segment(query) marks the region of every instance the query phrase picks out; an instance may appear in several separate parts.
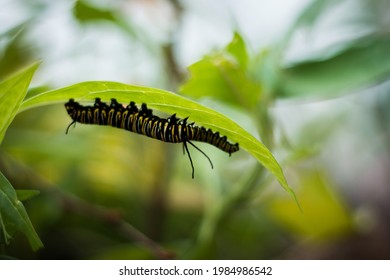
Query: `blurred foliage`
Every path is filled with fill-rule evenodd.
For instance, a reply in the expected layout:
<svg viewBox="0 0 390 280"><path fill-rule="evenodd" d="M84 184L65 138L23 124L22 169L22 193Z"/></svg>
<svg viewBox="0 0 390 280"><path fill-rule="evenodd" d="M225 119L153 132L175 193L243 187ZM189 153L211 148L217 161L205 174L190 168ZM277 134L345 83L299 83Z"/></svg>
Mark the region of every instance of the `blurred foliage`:
<svg viewBox="0 0 390 280"><path fill-rule="evenodd" d="M388 63L382 63L390 60L390 56L388 51L390 47L390 41L389 37L377 38L374 35L369 38L365 38L357 42L352 46L341 53L323 61L309 61L293 66L287 68L282 77L281 82L281 92L287 96L299 96L301 97L317 95L331 97L336 97L351 88L362 86L378 81L387 79L390 72L390 67Z"/></svg>
<svg viewBox="0 0 390 280"><path fill-rule="evenodd" d="M24 28L24 25L20 25L2 34L0 34L0 38L2 42L3 47L0 51L1 56L0 61L0 78L4 78L11 73L17 70L21 67L24 66L32 60L32 50L23 44L22 40Z"/></svg>
<svg viewBox="0 0 390 280"><path fill-rule="evenodd" d="M301 199L302 208L304 209L304 215L300 215L299 211L287 200L280 197L273 199L271 203L271 213L275 216L275 220L288 227L296 234L302 237L311 239L326 240L330 238L339 238L340 236L349 234L353 228L351 217L343 203L333 189L335 188L326 180L326 176L315 170L310 170L306 171L303 169L299 174L298 184L300 187L298 195Z"/></svg>
<svg viewBox="0 0 390 280"><path fill-rule="evenodd" d="M79 1L81 0L75 2L73 9L73 13L76 19L82 24L86 24L90 23L92 24L95 22L104 21L111 22L122 28L124 30L131 36L137 36L137 32L132 28L132 26L125 23L120 16L120 11L117 9L106 9L90 5L87 1Z"/></svg>
<svg viewBox="0 0 390 280"><path fill-rule="evenodd" d="M180 91L185 94L197 98L204 96L211 96L221 101L245 108L253 109L259 100L262 91L261 86L254 78L248 69L248 55L245 44L242 37L236 32L233 39L225 49L217 53L207 56L189 67L190 77L183 85Z"/></svg>
<svg viewBox="0 0 390 280"><path fill-rule="evenodd" d="M21 103L24 98L33 75L39 64L34 64L25 71L20 74L13 77L4 81L0 85L0 143L2 142L5 133L8 127L12 121L18 110Z"/></svg>
<svg viewBox="0 0 390 280"><path fill-rule="evenodd" d="M284 66L280 76L279 90L282 96L291 97L311 97L315 96L326 97L336 97L344 94L352 88L362 87L389 79L390 67L386 61L390 61L389 51L390 43L386 20L389 7L385 0L364 1L360 0L353 6L347 22L342 27L352 29L356 26L361 30L362 35L338 42L313 54L307 54L304 60L291 62ZM309 4L287 33L279 49L284 52L295 35L301 33L306 40L314 39L312 33L321 19L344 5L351 4L347 1L331 1L315 0Z"/></svg>
<svg viewBox="0 0 390 280"><path fill-rule="evenodd" d="M0 217L1 243L5 242L7 245L10 241L11 237L15 235L15 232L20 232L24 233L27 237L32 248L36 250L42 247L43 245L37 234L34 229L31 223L27 213L22 203L18 199L15 191L7 179L0 173Z"/></svg>
<svg viewBox="0 0 390 280"><path fill-rule="evenodd" d="M0 232L2 257L32 259L246 259L295 258L388 258L390 224L379 220L390 211L382 200L386 193L373 198L376 189L370 187L388 181L375 166L389 167L386 157L389 153L388 96L390 69L388 21L384 17L390 8L383 0L355 2L359 9L353 10L341 24L358 25L363 32L301 56L289 56L291 48L301 39L301 48L313 45L316 37L326 37L319 28L324 19L349 1L312 0L300 13L280 39L271 46L259 48L250 44L246 34L235 26L231 41L224 47L212 51L188 67L188 77L178 62L178 38L184 18L192 9L180 1L153 1L107 4L90 1L77 1L67 7L43 1L38 4L20 0L28 15L0 32L0 120L1 136L0 165L1 177ZM99 33L108 25L114 30L118 29L129 45L139 44L150 60L161 83L152 88L126 85L138 83L129 71L135 65L125 65L129 82L84 82L54 90L50 84L50 71L42 71L50 63L39 43L33 28L58 7L66 14L73 33L90 29ZM203 156L193 152L197 178L191 181L188 159L182 155L181 147L112 128L78 125L65 136L69 119L61 103L72 97L86 102L98 96L108 101L112 96L125 103L131 99L138 103L145 102L162 115L175 113L225 134L249 153L241 152L226 161L226 154L206 145L198 144L213 160L216 169L211 170ZM324 160L325 155L334 156L339 152L339 157L331 158L331 167L342 172L350 169L356 179L349 190L341 184L346 182L330 176L331 170ZM341 99L343 95L360 96L359 89L375 88L374 94L379 100L366 98L363 106L354 99ZM73 57L93 49L77 47L64 53L73 70L79 66ZM167 30L160 26L152 9L160 13L173 10ZM291 185L301 206L301 210L287 193L276 187L275 176L288 191ZM147 15L158 32L150 32L137 20L142 13ZM370 191L358 197L359 182L364 180L364 174L369 178ZM345 103L356 109L355 130L346 126L351 120L350 111L345 110ZM29 64L40 59L44 62L33 79L41 80L38 86L30 83L38 64ZM347 144L338 150L333 141L339 135L346 137ZM174 89L189 98L181 96L158 88ZM287 176L288 185L273 155L277 158ZM328 105L331 110L320 112L319 105ZM304 106L311 107L315 114L308 114ZM135 51L131 56L135 62L140 53ZM343 156L348 149L354 149L352 155ZM281 124L284 109L287 122ZM106 56L113 56L111 48ZM370 158L369 164L361 158ZM259 136L261 143L252 135Z"/></svg>
<svg viewBox="0 0 390 280"><path fill-rule="evenodd" d="M0 185L1 189L0 194L1 199L0 208L0 217L1 243L9 244L11 236L18 231L24 233L27 237L32 248L36 250L43 246L31 223L23 205L19 200L15 191L12 186L0 171ZM35 64L17 75L0 83L0 142L2 142L5 132L15 116L24 97L33 75L39 64Z"/></svg>
<svg viewBox="0 0 390 280"><path fill-rule="evenodd" d="M87 22L99 20L115 21L115 13L111 11L107 10L100 9L94 6L89 5L86 1L76 1L75 3L74 10L74 14L76 18L77 19L81 22Z"/></svg>

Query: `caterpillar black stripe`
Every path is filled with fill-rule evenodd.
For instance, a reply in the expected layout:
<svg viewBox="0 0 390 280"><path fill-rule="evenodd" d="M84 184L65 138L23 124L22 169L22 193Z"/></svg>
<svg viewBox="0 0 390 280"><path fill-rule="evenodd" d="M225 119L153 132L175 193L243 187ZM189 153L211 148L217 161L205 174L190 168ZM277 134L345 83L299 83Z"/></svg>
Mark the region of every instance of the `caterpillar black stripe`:
<svg viewBox="0 0 390 280"><path fill-rule="evenodd" d="M212 130L197 126L193 123L187 123L188 117L183 119L178 119L175 114L166 119L153 115L152 110L148 109L145 103L142 104L140 110L133 101L126 107L118 103L115 99L111 99L111 104L109 105L103 102L97 97L93 106L83 106L71 99L65 105L67 112L72 119L72 121L66 130L66 135L71 126L77 122L85 124L92 124L112 126L140 134L166 142L175 143L183 143L183 151L187 152L192 168L192 178L194 178L194 166L187 145L189 143L203 154L209 161L213 169L213 165L209 157L201 150L190 141L195 141L206 142L222 150L230 155L239 150L239 143L231 144L225 136L221 136L218 132L214 133Z"/></svg>

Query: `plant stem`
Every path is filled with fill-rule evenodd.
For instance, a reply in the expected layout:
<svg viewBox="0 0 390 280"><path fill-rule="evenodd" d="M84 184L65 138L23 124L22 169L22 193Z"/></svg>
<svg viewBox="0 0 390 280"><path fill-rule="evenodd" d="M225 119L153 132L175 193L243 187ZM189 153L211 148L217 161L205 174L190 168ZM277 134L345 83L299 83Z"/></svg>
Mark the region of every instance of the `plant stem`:
<svg viewBox="0 0 390 280"><path fill-rule="evenodd" d="M217 230L221 223L242 205L247 202L250 197L251 192L256 188L259 188L259 181L265 176L265 168L258 163L249 177L247 178L245 183L236 183L230 191L225 195L220 196L206 213L201 225L194 254L194 258L202 259L205 258L210 258L211 249L214 241ZM259 117L254 119L260 119L258 129L261 133L264 144L272 147L274 143L273 128L273 123L268 110L269 102L264 102L257 108Z"/></svg>
<svg viewBox="0 0 390 280"><path fill-rule="evenodd" d="M193 253L193 257L197 259L210 258L210 250L214 241L216 233L218 228L225 219L241 205L247 201L250 193L257 187L259 180L263 177L265 169L261 165L257 164L251 175L245 184L235 184L231 191L216 201L206 214L200 228L195 252Z"/></svg>

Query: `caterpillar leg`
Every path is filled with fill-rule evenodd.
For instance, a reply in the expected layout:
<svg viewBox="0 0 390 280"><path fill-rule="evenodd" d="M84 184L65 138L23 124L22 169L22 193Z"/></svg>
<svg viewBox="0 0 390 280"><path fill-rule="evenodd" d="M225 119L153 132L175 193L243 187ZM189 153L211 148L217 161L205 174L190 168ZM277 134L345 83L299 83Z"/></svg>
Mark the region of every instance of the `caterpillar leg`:
<svg viewBox="0 0 390 280"><path fill-rule="evenodd" d="M68 131L70 127L74 124L74 128L76 126L76 122L74 119L68 126L66 130L66 134L68 134Z"/></svg>
<svg viewBox="0 0 390 280"><path fill-rule="evenodd" d="M183 142L183 152L186 151L188 155L192 169L192 177L194 180L194 167L192 159L190 153L188 149L187 142L190 144L199 151L207 158L210 163L212 170L213 168L213 164L211 160L207 155L207 154L203 152L203 151L190 141L189 142L188 140Z"/></svg>
<svg viewBox="0 0 390 280"><path fill-rule="evenodd" d="M187 142L197 149L199 151L207 158L210 163L212 170L213 168L213 164L211 160L207 155L205 152L204 152L194 144L190 141L187 140Z"/></svg>
<svg viewBox="0 0 390 280"><path fill-rule="evenodd" d="M192 159L190 155L190 153L187 146L186 141L184 141L183 144L183 152L185 148L186 153L187 152L190 162L192 169L192 179L194 179L194 167Z"/></svg>

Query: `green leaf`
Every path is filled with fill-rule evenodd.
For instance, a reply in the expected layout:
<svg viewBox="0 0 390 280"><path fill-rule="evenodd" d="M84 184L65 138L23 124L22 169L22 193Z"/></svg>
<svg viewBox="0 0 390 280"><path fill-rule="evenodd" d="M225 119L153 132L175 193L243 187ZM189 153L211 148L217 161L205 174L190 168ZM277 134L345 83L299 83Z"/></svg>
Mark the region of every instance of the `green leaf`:
<svg viewBox="0 0 390 280"><path fill-rule="evenodd" d="M115 16L114 16L112 11L100 9L95 7L88 4L84 1L78 0L80 1L76 1L74 8L74 14L77 19L81 22L86 22L90 21L103 20L113 21L115 20Z"/></svg>
<svg viewBox="0 0 390 280"><path fill-rule="evenodd" d="M303 27L309 27L311 26L319 19L326 9L328 9L332 6L339 4L340 4L340 2L335 0L315 0L310 3L305 8L292 25L289 32L290 34L298 29L298 28Z"/></svg>
<svg viewBox="0 0 390 280"><path fill-rule="evenodd" d="M29 199L33 197L38 195L41 192L38 190L16 190L16 192L17 196L20 201L24 201Z"/></svg>
<svg viewBox="0 0 390 280"><path fill-rule="evenodd" d="M308 38L322 36L318 34L318 27L333 29L336 22L338 30L351 30L348 36L325 48L318 50L306 57L283 66L281 73L279 93L285 97L305 97L309 96L336 97L349 92L356 88L369 86L390 78L390 56L389 52L390 44L389 36L387 36L388 24L384 23L389 13L389 8L381 1L373 1L368 4L363 1L353 4L360 12L347 14L344 1L326 0L313 0L305 7L276 48L280 58L293 40L294 36L303 32ZM326 19L336 10L343 11L347 15L347 19L337 16L334 23L330 25ZM347 37L356 39L345 40Z"/></svg>
<svg viewBox="0 0 390 280"><path fill-rule="evenodd" d="M84 1L80 0L76 2L73 11L75 17L79 22L83 23L87 23L99 21L107 21L115 24L119 27L126 31L129 35L133 37L137 37L136 34L136 30L130 25L123 20L118 14L119 10L111 9L104 9L93 6L89 4Z"/></svg>
<svg viewBox="0 0 390 280"><path fill-rule="evenodd" d="M244 69L246 69L247 64L248 60L248 55L245 42L239 33L235 32L234 36L231 42L227 45L225 49L227 53L231 54L236 60L239 65Z"/></svg>
<svg viewBox="0 0 390 280"><path fill-rule="evenodd" d="M234 105L238 104L245 108L253 108L256 104L262 91L261 85L256 81L247 68L248 56L244 42L240 35L236 33L231 43L223 50L214 54L205 57L199 61L189 66L190 78L184 83L180 89L181 92L189 96L197 98L205 96L211 96L223 101Z"/></svg>
<svg viewBox="0 0 390 280"><path fill-rule="evenodd" d="M30 22L26 21L10 29L6 30L6 32L0 35L0 42L1 40L0 49L0 80L7 77L10 74L27 65L26 62L31 62L33 58L33 48L25 43L24 37L26 32L26 28Z"/></svg>
<svg viewBox="0 0 390 280"><path fill-rule="evenodd" d="M354 88L365 86L382 80L389 79L390 75L390 39L383 39L381 40L374 40L365 45L352 47L332 58L322 61L311 61L293 66L284 70L280 79L281 93L285 96L319 96L334 97L345 93Z"/></svg>
<svg viewBox="0 0 390 280"><path fill-rule="evenodd" d="M69 98L74 98L80 101L91 101L98 97L105 101L115 98L122 103L128 103L132 100L139 105L142 103L147 103L148 107L172 114L176 113L181 118L189 116L190 121L194 121L199 125L209 128L215 131L219 131L221 135L226 135L230 141L239 143L240 147L251 154L265 167L275 176L285 190L295 197L285 178L281 168L271 153L262 143L236 123L222 114L184 97L165 90L111 82L98 81L84 82L31 97L23 102L20 110L25 110L32 107L52 103L67 102Z"/></svg>
<svg viewBox="0 0 390 280"><path fill-rule="evenodd" d="M26 211L22 203L18 199L15 191L12 186L0 171L0 224L1 232L0 237L4 239L2 241L7 244L8 244L11 236L16 232L22 232L27 238L34 251L44 246L42 243L34 229L30 221Z"/></svg>
<svg viewBox="0 0 390 280"><path fill-rule="evenodd" d="M26 94L28 87L35 72L39 64L40 63L35 63L19 73L4 81L0 83L0 144L4 137L6 131L13 119L17 112L22 101Z"/></svg>

